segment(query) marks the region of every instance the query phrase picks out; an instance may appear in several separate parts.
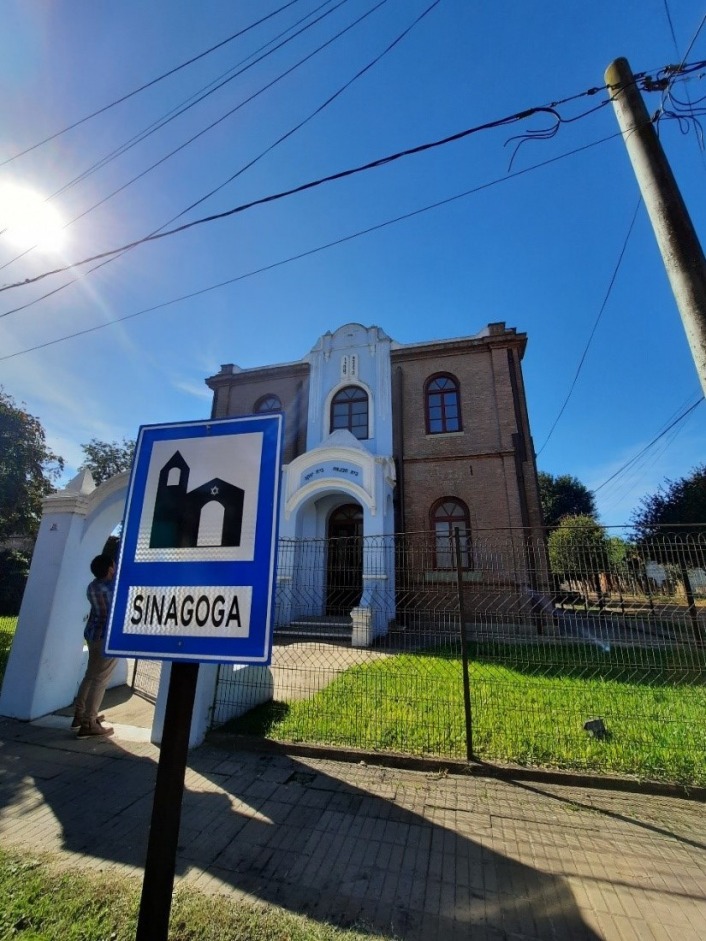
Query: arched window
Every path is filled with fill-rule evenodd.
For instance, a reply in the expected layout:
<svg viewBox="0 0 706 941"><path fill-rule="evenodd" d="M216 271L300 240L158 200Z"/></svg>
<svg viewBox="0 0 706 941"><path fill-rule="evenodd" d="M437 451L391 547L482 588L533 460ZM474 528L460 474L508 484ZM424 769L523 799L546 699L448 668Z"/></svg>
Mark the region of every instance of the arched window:
<svg viewBox="0 0 706 941"><path fill-rule="evenodd" d="M461 431L461 422L459 388L457 380L451 374L438 374L428 379L425 386L426 424L428 434Z"/></svg>
<svg viewBox="0 0 706 941"><path fill-rule="evenodd" d="M452 569L456 567L455 554L455 528L459 530L461 554L461 564L464 569L471 569L472 563L470 521L468 509L464 502L452 497L445 497L438 501L432 506L431 515L431 527L434 533L435 559L436 567L443 569Z"/></svg>
<svg viewBox="0 0 706 941"><path fill-rule="evenodd" d="M254 409L254 413L265 413L282 412L282 405L280 400L275 394L267 394L259 399L256 403Z"/></svg>
<svg viewBox="0 0 706 941"><path fill-rule="evenodd" d="M364 389L357 386L347 386L337 392L331 402L331 415L330 430L345 429L349 430L358 440L368 439L368 396Z"/></svg>

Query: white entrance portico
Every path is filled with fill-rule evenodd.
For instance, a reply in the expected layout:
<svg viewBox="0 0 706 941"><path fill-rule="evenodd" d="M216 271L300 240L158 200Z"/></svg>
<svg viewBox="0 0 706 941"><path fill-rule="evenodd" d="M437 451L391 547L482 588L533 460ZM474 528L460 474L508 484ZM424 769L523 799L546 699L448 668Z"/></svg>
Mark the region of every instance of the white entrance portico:
<svg viewBox="0 0 706 941"><path fill-rule="evenodd" d="M278 570L279 607L278 626L300 617L330 613L332 567L331 554L336 552L337 539L331 539L331 520L342 519L340 511L347 511L351 520L356 520L355 507L361 507L362 527L338 529L344 543L361 537L362 555L359 592L355 592L355 571L348 571L348 583L359 600L352 600L353 644L366 647L374 638L386 632L390 621L394 618L394 557L389 541L379 538L394 531L392 494L395 484L395 468L393 458L373 454L347 429L339 429L327 436L320 445L301 455L283 469L280 538L292 551L281 552ZM304 566L300 557L303 551L320 554L318 560L310 557ZM347 565L352 569L357 565L349 552Z"/></svg>

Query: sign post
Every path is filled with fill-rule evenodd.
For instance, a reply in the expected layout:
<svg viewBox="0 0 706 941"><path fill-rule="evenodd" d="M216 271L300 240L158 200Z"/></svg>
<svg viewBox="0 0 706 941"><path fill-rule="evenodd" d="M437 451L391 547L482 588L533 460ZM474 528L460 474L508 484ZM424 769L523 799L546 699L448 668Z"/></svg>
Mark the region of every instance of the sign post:
<svg viewBox="0 0 706 941"><path fill-rule="evenodd" d="M115 589L105 648L106 655L172 661L138 922L136 941L167 941L190 728L200 662L269 665L271 655L282 427L282 415L270 415L144 427L139 432L128 494Z"/></svg>
<svg viewBox="0 0 706 941"><path fill-rule="evenodd" d="M198 663L174 663L171 670L162 741L157 773L136 936L136 941L167 941L184 785L190 728L198 671Z"/></svg>

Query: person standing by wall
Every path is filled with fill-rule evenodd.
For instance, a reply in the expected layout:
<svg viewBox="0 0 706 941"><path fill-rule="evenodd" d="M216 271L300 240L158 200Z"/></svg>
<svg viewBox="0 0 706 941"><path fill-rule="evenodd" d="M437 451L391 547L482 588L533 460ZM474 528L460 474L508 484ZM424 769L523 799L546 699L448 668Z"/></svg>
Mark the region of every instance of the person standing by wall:
<svg viewBox="0 0 706 941"><path fill-rule="evenodd" d="M106 657L103 652L105 633L113 595L115 566L114 559L102 553L93 559L90 566L94 578L87 587L87 595L91 608L83 634L88 646L88 662L85 675L80 685L74 704L75 713L71 728L77 731L77 738L113 735L114 729L103 723L104 716L98 713L108 683L118 659Z"/></svg>

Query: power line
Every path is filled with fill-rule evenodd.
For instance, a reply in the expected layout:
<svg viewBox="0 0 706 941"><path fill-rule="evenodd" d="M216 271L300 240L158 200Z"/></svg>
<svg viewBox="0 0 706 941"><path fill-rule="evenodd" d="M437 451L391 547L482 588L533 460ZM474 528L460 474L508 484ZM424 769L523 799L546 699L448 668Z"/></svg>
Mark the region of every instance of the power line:
<svg viewBox="0 0 706 941"><path fill-rule="evenodd" d="M342 0L326 13L310 22L284 42L270 49L265 56L254 58L287 34L330 4L333 0L325 0L316 9L306 14L252 53L164 114L131 138L95 162L85 170L48 197L47 201L57 197L122 155L197 105L251 68L317 23L349 0Z"/></svg>
<svg viewBox="0 0 706 941"><path fill-rule="evenodd" d="M556 110L557 106L606 90L609 86L604 85L591 88L545 105L533 107L498 120L474 127L434 142L427 143L354 168L331 175L267 197L244 204L221 213L196 220L171 230L156 232L116 248L46 272L34 277L0 287L0 292L34 283L45 278L91 262L122 253L147 242L167 237L195 226L227 217L265 203L281 199L312 188L365 171L379 167L399 159L450 143L481 131L503 126L515 121L523 120L537 113L549 113L559 124L569 123L594 112L595 108L572 118L562 118ZM706 65L706 60L679 68L681 73L687 73ZM648 79L647 72L635 73L630 84L638 84ZM660 72L673 72L675 67L667 66ZM534 132L529 132L525 137L532 140ZM539 138L546 136L544 132L540 132ZM5 311L5 315L15 311Z"/></svg>
<svg viewBox="0 0 706 941"><path fill-rule="evenodd" d="M647 445L618 469L618 470L597 487L593 488L593 492L596 493L624 471L649 449L675 426L686 418L705 399L702 394L698 400L691 405L662 431Z"/></svg>
<svg viewBox="0 0 706 941"><path fill-rule="evenodd" d="M452 203L460 199L470 196L588 150L622 136L619 131L608 136L539 163L485 183L471 189L366 228L324 244L206 287L98 325L82 330L0 357L0 362L33 352L138 317L222 288L314 255L347 242ZM4 316L12 312L8 311Z"/></svg>
<svg viewBox="0 0 706 941"><path fill-rule="evenodd" d="M184 209L164 225L168 225L198 206L214 195L286 140L298 131L333 102L356 81L377 64L396 46L442 1L434 0L414 21L388 44L383 51L361 69L350 79L341 86L320 105L305 118L280 137L254 158L215 188Z"/></svg>
<svg viewBox="0 0 706 941"><path fill-rule="evenodd" d="M442 0L435 0L400 33L377 55L305 118L276 140L218 186L204 195L149 234L155 234L174 222L218 192L257 163L261 159L298 131L333 102L356 81L376 65L402 41L416 25L420 23ZM76 277L57 288L40 296L25 304L5 312L1 317L27 309L65 289L80 279ZM124 252L102 261L79 277L82 278L123 256Z"/></svg>
<svg viewBox="0 0 706 941"><path fill-rule="evenodd" d="M696 31L683 56L679 65L665 71L666 75L661 84L662 95L659 109L656 114L656 124L664 113L664 105L666 100L671 93L671 89L677 78L684 68L686 60L697 39L700 32L706 22L706 13L702 19ZM667 7L667 15L672 33L672 37L676 47L676 39L668 9Z"/></svg>
<svg viewBox="0 0 706 941"><path fill-rule="evenodd" d="M536 106L495 121L485 123L436 141L417 146L359 166L238 206L224 212L199 219L165 232L159 231L118 247L24 280L0 287L0 292L34 283L46 277L98 260L122 253L139 245L173 235L195 226L225 218L262 204L278 200L321 185L388 164L393 161L450 143L479 132L507 125L539 113L548 113L560 124L569 123L594 112L595 108L572 118L563 118L555 109L561 105L605 90L609 87L605 85L586 90L542 106ZM679 68L681 73L687 73L706 65L706 60ZM645 72L634 74L632 83L638 84L649 78ZM675 67L669 66L659 71L672 72ZM534 134L530 131L525 138L532 139ZM537 136L541 139L547 134L541 131Z"/></svg>
<svg viewBox="0 0 706 941"><path fill-rule="evenodd" d="M320 45L274 79L204 128L99 201L74 218L71 223L76 222L120 193L193 143L205 134L212 130L245 106L288 76L383 6L389 0L379 0L376 4L357 19ZM337 9L348 0L342 0L337 6L323 15L321 19ZM295 37L291 37L280 45L283 45Z"/></svg>
<svg viewBox="0 0 706 941"><path fill-rule="evenodd" d="M168 230L152 234L122 245L29 278L0 287L1 292L28 285L79 266L118 254L143 244L165 238L204 224L227 218L258 206L273 202L336 181L385 166L396 161L453 143L483 131L505 126L541 113L556 114L555 110L558 105L595 93L596 89L592 89L547 105L533 107L496 120L472 127L437 140L418 145L366 163L361 165L331 174L286 190L244 203L225 211L200 218Z"/></svg>
<svg viewBox="0 0 706 941"><path fill-rule="evenodd" d="M659 461L675 442L679 435L683 433L688 425L689 421L693 419L696 412L692 412L683 422L672 429L668 436L664 438L659 447L655 447L652 455L647 454L643 455L643 460L637 462L626 472L626 476L617 478L612 484L617 486L617 490L613 491L606 501L605 496L602 505L603 511L618 504L629 494L633 494L640 479L640 474L644 475Z"/></svg>
<svg viewBox="0 0 706 941"><path fill-rule="evenodd" d="M655 446L633 460L628 468L611 482L603 494L603 508L614 505L622 500L626 494L633 490L639 474L643 474L657 462L684 429L695 413L693 412L680 424L674 425L664 438L658 443L659 447ZM674 420L689 403L689 400L694 397L690 394L672 413L663 424L661 431Z"/></svg>
<svg viewBox="0 0 706 941"><path fill-rule="evenodd" d="M615 266L604 298L581 356L571 385L564 401L555 419L543 444L537 453L537 457L541 454L551 438L554 431L566 408L574 390L585 361L590 346L608 302L626 251L642 201L642 197L639 197L620 252Z"/></svg>
<svg viewBox="0 0 706 941"><path fill-rule="evenodd" d="M354 27L389 0L379 0L377 5L298 62L213 122L141 172L76 216L63 226L64 229L83 218L178 153L263 93L321 51L334 41ZM203 101L206 97L225 85L300 35L307 29L319 22L349 1L340 0L337 4L319 17L288 38L207 93L190 107ZM50 199L62 193L88 176L87 171L53 194ZM37 246L33 246L0 267L2 270L31 252ZM160 129L176 117L185 112L187 107L154 130Z"/></svg>
<svg viewBox="0 0 706 941"><path fill-rule="evenodd" d="M289 0L284 5L233 34L220 42L117 99L112 101L93 112L1 162L0 167L4 166L83 124L129 99L219 49L292 6L300 0Z"/></svg>
<svg viewBox="0 0 706 941"><path fill-rule="evenodd" d="M678 45L669 7L668 0L664 0L664 4L665 12L668 23L670 30L671 35L675 48L678 54Z"/></svg>
<svg viewBox="0 0 706 941"><path fill-rule="evenodd" d="M685 132L682 125L682 119L687 116L692 118L696 132L696 144L702 164L706 170L706 160L704 156L704 150L703 131L699 122L695 116L694 109L687 85L685 85L684 92L686 100L686 115L681 112L683 105L673 94L671 83L663 95L659 117L674 117L679 121L680 127L684 133L688 133L689 126L687 121ZM665 12L668 22L672 39L676 53L679 55L679 49L675 31L668 4L668 0L664 0ZM691 49L704 23L703 19L689 47ZM668 98L673 110L666 112L663 105ZM684 60L688 54L688 50L683 57Z"/></svg>

